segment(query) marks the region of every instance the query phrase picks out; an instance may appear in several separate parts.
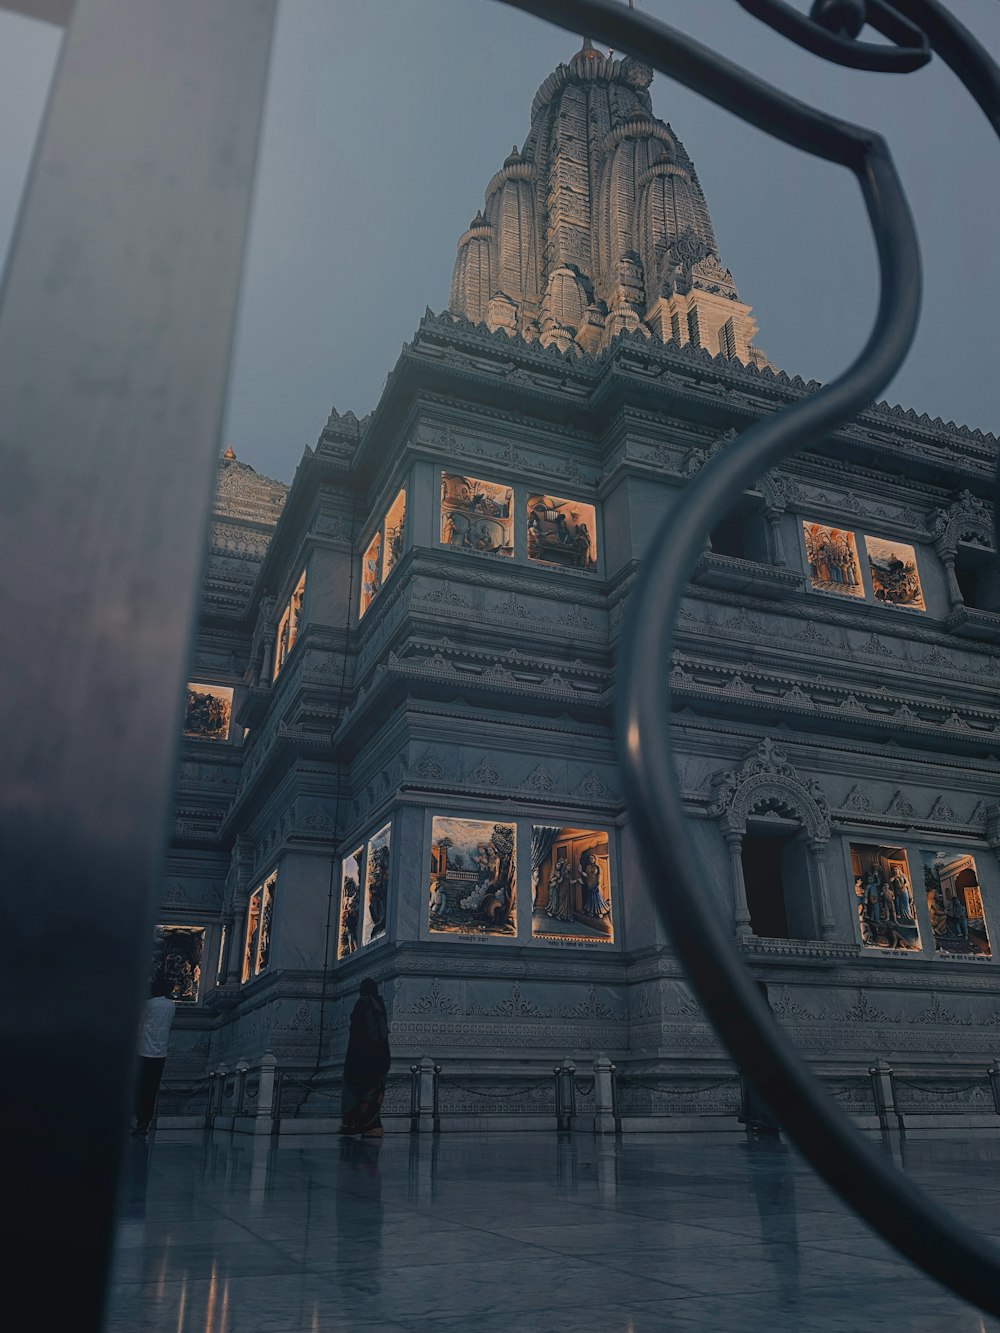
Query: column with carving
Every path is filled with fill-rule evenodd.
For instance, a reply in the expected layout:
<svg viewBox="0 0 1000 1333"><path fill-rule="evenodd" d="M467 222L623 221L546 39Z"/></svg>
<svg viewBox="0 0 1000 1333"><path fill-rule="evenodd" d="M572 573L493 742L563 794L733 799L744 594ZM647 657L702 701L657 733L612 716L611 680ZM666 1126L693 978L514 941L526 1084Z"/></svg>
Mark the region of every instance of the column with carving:
<svg viewBox="0 0 1000 1333"><path fill-rule="evenodd" d="M836 934L835 925L831 906L825 860L826 840L812 838L807 842L808 852L814 867L813 879L819 911L820 936L823 941L832 941Z"/></svg>
<svg viewBox="0 0 1000 1333"><path fill-rule="evenodd" d="M742 849L743 833L734 829L727 829L724 834L730 854L731 877L734 899L734 916L735 932L738 939L750 938L754 934L751 923L742 864Z"/></svg>
<svg viewBox="0 0 1000 1333"><path fill-rule="evenodd" d="M786 567L787 562L780 527L780 520L785 510L774 506L768 506L765 510L765 515L768 526L771 557L773 565L780 568Z"/></svg>

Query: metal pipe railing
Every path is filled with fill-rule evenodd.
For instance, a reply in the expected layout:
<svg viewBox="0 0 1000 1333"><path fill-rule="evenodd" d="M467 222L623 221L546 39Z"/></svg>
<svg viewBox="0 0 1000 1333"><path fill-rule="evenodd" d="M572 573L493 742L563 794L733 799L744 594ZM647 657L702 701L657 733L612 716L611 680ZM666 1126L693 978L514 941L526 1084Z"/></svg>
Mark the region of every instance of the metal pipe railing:
<svg viewBox="0 0 1000 1333"><path fill-rule="evenodd" d="M809 1070L770 1011L716 911L714 901L700 891L700 858L690 833L672 752L670 678L648 667L672 661L680 602L708 533L743 491L771 467L847 423L882 392L907 356L920 311L921 269L917 239L907 200L887 146L877 133L823 113L778 90L655 19L610 0L503 0L509 4L637 57L788 145L852 170L858 181L877 248L882 287L876 321L868 342L845 373L813 394L748 429L711 458L685 490L684 505L671 511L650 542L626 621L616 723L629 810L659 914L677 947L702 1005L721 1039L811 1164L854 1210L917 1265L987 1312L1000 1313L1000 1254L976 1233L944 1212L865 1143ZM1000 74L990 56L937 0L853 0L835 5L818 0L809 19L781 0L738 0L747 9L799 44L852 68L905 71L925 63L933 49L948 63L1000 132ZM855 40L868 15L902 55Z"/></svg>

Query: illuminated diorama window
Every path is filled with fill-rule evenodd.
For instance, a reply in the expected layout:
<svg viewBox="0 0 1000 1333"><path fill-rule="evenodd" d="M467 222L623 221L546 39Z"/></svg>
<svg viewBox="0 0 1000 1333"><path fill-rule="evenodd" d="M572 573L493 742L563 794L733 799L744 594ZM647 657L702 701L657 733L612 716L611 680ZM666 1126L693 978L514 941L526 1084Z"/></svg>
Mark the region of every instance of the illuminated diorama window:
<svg viewBox="0 0 1000 1333"><path fill-rule="evenodd" d="M189 682L187 686L183 730L184 737L190 739L226 742L230 735L233 692L231 687Z"/></svg>
<svg viewBox="0 0 1000 1333"><path fill-rule="evenodd" d="M251 893L248 904L243 963L241 973L241 982L246 983L266 970L269 960L273 911L274 890L278 874L275 870Z"/></svg>
<svg viewBox="0 0 1000 1333"><path fill-rule="evenodd" d="M989 961L992 955L979 879L975 859L970 853L951 849L937 852L925 851L921 853L923 884L937 954L974 961Z"/></svg>
<svg viewBox="0 0 1000 1333"><path fill-rule="evenodd" d="M862 942L866 948L902 951L919 951L921 945L912 879L905 850L901 847L851 843L850 852L856 906Z"/></svg>
<svg viewBox="0 0 1000 1333"><path fill-rule="evenodd" d="M382 578L382 562L381 558L382 532L377 530L362 557L361 574L361 586L359 610L359 617L364 615L380 589Z"/></svg>
<svg viewBox="0 0 1000 1333"><path fill-rule="evenodd" d="M171 999L183 1003L195 1003L199 998L204 947L206 930L202 926L156 925L152 973L152 979L165 981L170 988Z"/></svg>
<svg viewBox="0 0 1000 1333"><path fill-rule="evenodd" d="M502 556L513 556L513 491L511 487L456 474L444 472L441 478L441 541L448 546Z"/></svg>
<svg viewBox="0 0 1000 1333"><path fill-rule="evenodd" d="M402 557L405 537L406 489L401 488L371 539L362 557L361 584L359 607L359 618L364 615L387 578Z"/></svg>
<svg viewBox="0 0 1000 1333"><path fill-rule="evenodd" d="M597 566L596 513L594 505L538 494L529 496L527 508L527 555L533 562L591 571Z"/></svg>
<svg viewBox="0 0 1000 1333"><path fill-rule="evenodd" d="M925 605L917 565L915 549L910 545L892 540L866 535L865 543L875 599L887 605L892 605L924 611Z"/></svg>
<svg viewBox="0 0 1000 1333"><path fill-rule="evenodd" d="M866 595L858 553L858 534L851 530L803 519L803 531L811 588L816 591L864 599ZM926 610L918 568L915 548L907 543L862 533L873 599L878 603L921 611Z"/></svg>
<svg viewBox="0 0 1000 1333"><path fill-rule="evenodd" d="M341 892L337 956L339 960L349 956L358 950L359 944L364 843L341 859Z"/></svg>
<svg viewBox="0 0 1000 1333"><path fill-rule="evenodd" d="M531 830L532 937L538 939L613 942L612 893L608 834L593 830L536 825Z"/></svg>
<svg viewBox="0 0 1000 1333"><path fill-rule="evenodd" d="M860 598L865 596L855 537L852 531L805 520L803 526L811 586L815 590Z"/></svg>
<svg viewBox="0 0 1000 1333"><path fill-rule="evenodd" d="M383 526L383 558L382 579L383 583L403 555L405 528L406 490L401 489L387 512Z"/></svg>
<svg viewBox="0 0 1000 1333"><path fill-rule="evenodd" d="M516 827L508 823L436 816L432 821L428 917L430 932L480 936L516 936Z"/></svg>
<svg viewBox="0 0 1000 1333"><path fill-rule="evenodd" d="M386 936L389 900L391 825L388 824L341 858L341 889L337 956L340 961Z"/></svg>
<svg viewBox="0 0 1000 1333"><path fill-rule="evenodd" d="M302 610L306 577L306 573L303 569L279 621L276 636L274 667L272 679L276 677L283 666L298 636L301 624Z"/></svg>
<svg viewBox="0 0 1000 1333"><path fill-rule="evenodd" d="M361 943L364 947L383 937L386 931L388 904L391 826L387 824L368 841L366 851L364 892L364 912Z"/></svg>

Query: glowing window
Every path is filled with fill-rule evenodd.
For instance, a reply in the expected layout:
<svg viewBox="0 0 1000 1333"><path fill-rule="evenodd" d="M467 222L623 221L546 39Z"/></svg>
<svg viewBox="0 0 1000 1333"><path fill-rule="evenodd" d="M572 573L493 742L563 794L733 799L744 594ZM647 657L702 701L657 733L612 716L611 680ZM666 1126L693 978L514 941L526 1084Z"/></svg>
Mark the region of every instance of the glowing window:
<svg viewBox="0 0 1000 1333"><path fill-rule="evenodd" d="M432 837L428 921L431 932L471 935L516 936L516 828L511 824L482 820L435 817L432 822Z"/></svg>
<svg viewBox="0 0 1000 1333"><path fill-rule="evenodd" d="M612 898L608 834L600 831L537 825L532 828L531 852L532 936L537 939L613 942Z"/></svg>
<svg viewBox="0 0 1000 1333"><path fill-rule="evenodd" d="M275 870L251 893L248 903L243 963L241 973L241 983L246 983L266 970L269 962L274 894L277 875Z"/></svg>
<svg viewBox="0 0 1000 1333"><path fill-rule="evenodd" d="M155 946L152 973L152 979L165 981L170 988L170 997L179 1002L195 1003L199 996L205 935L204 927L176 925L158 925L155 930Z"/></svg>
<svg viewBox="0 0 1000 1333"><path fill-rule="evenodd" d="M276 637L274 668L272 679L276 677L283 666L297 638L300 630L306 573L303 569L279 621Z"/></svg>
<svg viewBox="0 0 1000 1333"><path fill-rule="evenodd" d="M912 546L901 542L865 535L865 541L874 595L876 599L884 604L910 608L921 611L926 610L917 566L916 553Z"/></svg>
<svg viewBox="0 0 1000 1333"><path fill-rule="evenodd" d="M850 850L856 905L862 942L866 948L902 951L918 951L921 946L913 886L905 850L899 847L851 843Z"/></svg>
<svg viewBox="0 0 1000 1333"><path fill-rule="evenodd" d="M943 851L921 853L924 890L937 954L974 961L988 961L992 955L976 862L972 854L951 848Z"/></svg>
<svg viewBox="0 0 1000 1333"><path fill-rule="evenodd" d="M362 558L361 585L359 608L359 618L364 615L387 578L401 558L404 550L405 529L406 493L403 487L398 493L372 538Z"/></svg>
<svg viewBox="0 0 1000 1333"><path fill-rule="evenodd" d="M865 596L854 532L806 520L803 525L811 585L814 590L861 598Z"/></svg>
<svg viewBox="0 0 1000 1333"><path fill-rule="evenodd" d="M233 688L199 683L188 683L183 728L185 738L225 742L229 740L233 694Z"/></svg>
<svg viewBox="0 0 1000 1333"><path fill-rule="evenodd" d="M527 509L527 555L534 562L590 571L596 569L597 557L596 528L596 513L594 505L537 494L529 497Z"/></svg>
<svg viewBox="0 0 1000 1333"><path fill-rule="evenodd" d="M511 487L456 474L442 473L441 508L441 541L452 547L502 556L513 556L513 491Z"/></svg>
<svg viewBox="0 0 1000 1333"><path fill-rule="evenodd" d="M375 534L362 558L359 617L365 614L381 587L381 559L382 533L380 528Z"/></svg>
<svg viewBox="0 0 1000 1333"><path fill-rule="evenodd" d="M340 920L338 940L338 959L350 956L359 948L363 855L364 849L362 845L342 859Z"/></svg>
<svg viewBox="0 0 1000 1333"><path fill-rule="evenodd" d="M365 904L361 943L364 947L385 935L387 921L390 861L390 825L386 825L368 841L365 868L364 899Z"/></svg>

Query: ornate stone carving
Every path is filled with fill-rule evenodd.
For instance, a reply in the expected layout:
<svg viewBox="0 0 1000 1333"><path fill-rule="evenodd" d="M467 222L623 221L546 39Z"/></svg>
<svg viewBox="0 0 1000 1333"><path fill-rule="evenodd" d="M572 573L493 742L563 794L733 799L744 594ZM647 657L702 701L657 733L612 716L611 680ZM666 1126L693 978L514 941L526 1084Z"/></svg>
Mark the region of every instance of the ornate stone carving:
<svg viewBox="0 0 1000 1333"><path fill-rule="evenodd" d="M896 817L905 818L913 817L914 811L913 805L900 789L897 789L885 809L885 813Z"/></svg>
<svg viewBox="0 0 1000 1333"><path fill-rule="evenodd" d="M866 793L856 784L855 784L845 798L843 804L843 809L867 813L873 810L873 803Z"/></svg>
<svg viewBox="0 0 1000 1333"><path fill-rule="evenodd" d="M428 990L410 1004L400 1009L399 1014L416 1016L439 1015L447 1017L454 1017L461 1014L462 1008L459 1002L445 994L436 978Z"/></svg>
<svg viewBox="0 0 1000 1333"><path fill-rule="evenodd" d="M966 488L949 507L933 511L929 524L939 554L954 553L960 541L971 542L992 550L994 546L994 538L992 517L986 504Z"/></svg>
<svg viewBox="0 0 1000 1333"><path fill-rule="evenodd" d="M736 833L745 833L748 817L766 810L787 813L800 819L810 839L826 842L830 835L829 808L825 794L817 782L805 783L788 760L785 752L771 738L764 738L739 768L718 775L713 783L709 815L720 820L723 827Z"/></svg>

